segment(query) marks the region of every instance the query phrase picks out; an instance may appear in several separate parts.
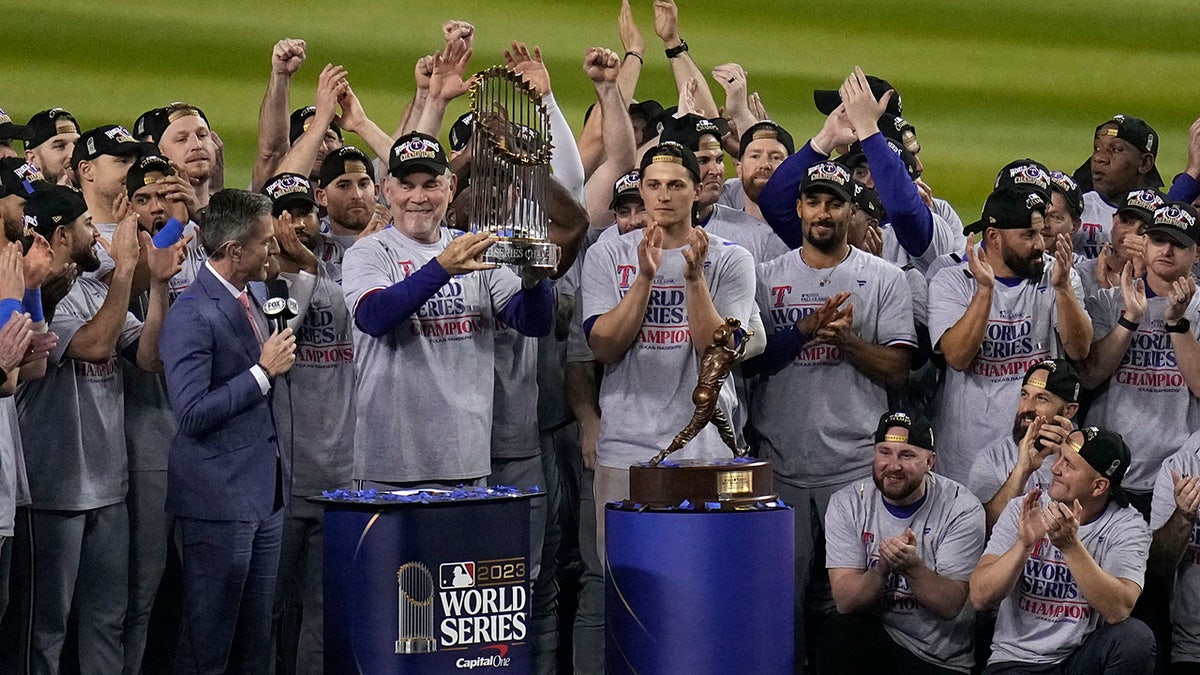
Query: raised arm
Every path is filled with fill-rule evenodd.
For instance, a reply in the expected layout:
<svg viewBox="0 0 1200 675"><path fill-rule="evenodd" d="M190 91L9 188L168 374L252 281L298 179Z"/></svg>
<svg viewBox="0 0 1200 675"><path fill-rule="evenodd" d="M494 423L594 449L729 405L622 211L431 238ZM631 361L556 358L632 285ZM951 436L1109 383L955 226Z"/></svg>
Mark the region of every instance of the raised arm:
<svg viewBox="0 0 1200 675"><path fill-rule="evenodd" d="M434 55L434 61L430 79L429 97L423 109L415 130L439 138L448 103L469 91L470 82L462 79L464 72L472 54L472 50L466 39L458 39L447 43L442 52Z"/></svg>
<svg viewBox="0 0 1200 675"><path fill-rule="evenodd" d="M295 173L307 176L312 170L318 152L326 133L334 119L338 100L349 87L346 70L341 66L327 64L320 75L316 95L315 112L307 128L278 165L276 173Z"/></svg>
<svg viewBox="0 0 1200 675"><path fill-rule="evenodd" d="M678 9L674 0L655 0L654 5L655 18L654 23L656 32L662 41L665 50L677 50L681 47L685 48L669 59L680 99L682 100L690 81L695 80L699 85L694 95L696 113L708 119L718 118L719 113L716 103L701 71L692 58L680 36L678 25Z"/></svg>
<svg viewBox="0 0 1200 675"><path fill-rule="evenodd" d="M276 43L272 50L271 70L266 91L260 107L258 126L258 148L252 174L251 190L258 191L269 177L278 172L274 169L289 150L289 100L291 79L306 60L306 44L304 40L285 38Z"/></svg>
<svg viewBox="0 0 1200 675"><path fill-rule="evenodd" d="M585 200L590 224L594 227L604 227L613 221L608 207L610 194L616 179L636 167L636 142L626 103L622 98L617 84L619 67L614 53L604 48L590 48L586 53L583 68L595 86L599 107L592 115L602 114L604 161L589 178L585 188Z"/></svg>

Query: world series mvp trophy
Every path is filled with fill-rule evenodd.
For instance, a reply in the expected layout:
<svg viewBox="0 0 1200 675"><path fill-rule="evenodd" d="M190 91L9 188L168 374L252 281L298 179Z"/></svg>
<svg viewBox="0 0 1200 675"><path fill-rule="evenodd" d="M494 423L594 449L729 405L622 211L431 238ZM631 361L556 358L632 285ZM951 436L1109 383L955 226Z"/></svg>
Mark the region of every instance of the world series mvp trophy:
<svg viewBox="0 0 1200 675"><path fill-rule="evenodd" d="M691 419L666 448L649 461L630 468L630 502L655 507L675 507L685 500L693 504L715 503L724 508L752 508L775 499L773 492L773 475L768 461L747 458L748 449L738 447L734 427L718 405L720 391L734 364L743 357L751 332L741 327L739 319L730 317L714 331L713 342L702 354L697 384L691 395L696 408ZM733 455L731 460L686 460L671 463L667 457L684 446L709 424L713 424Z"/></svg>
<svg viewBox="0 0 1200 675"><path fill-rule="evenodd" d="M539 94L518 75L499 65L478 73L470 90L472 115L470 183L472 190L470 232L489 232L500 239L483 254L483 261L543 269L555 269L559 261L559 247L548 240L548 217L545 204L552 146L548 111Z"/></svg>

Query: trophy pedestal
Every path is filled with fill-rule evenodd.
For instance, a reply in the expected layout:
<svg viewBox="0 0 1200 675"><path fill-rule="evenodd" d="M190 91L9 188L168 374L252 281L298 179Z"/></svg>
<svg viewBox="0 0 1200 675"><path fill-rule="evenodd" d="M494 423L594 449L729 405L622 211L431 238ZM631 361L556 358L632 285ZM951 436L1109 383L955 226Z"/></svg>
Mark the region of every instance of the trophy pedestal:
<svg viewBox="0 0 1200 675"><path fill-rule="evenodd" d="M776 500L773 491L773 474L769 463L765 460L742 458L672 461L668 458L657 465L641 464L630 466L630 502L651 508L676 507L686 500L692 504L717 503L725 510L755 507Z"/></svg>
<svg viewBox="0 0 1200 675"><path fill-rule="evenodd" d="M481 259L485 262L490 262L542 269L556 269L559 261L559 247L555 244L546 241L517 238L501 238L484 253Z"/></svg>
<svg viewBox="0 0 1200 675"><path fill-rule="evenodd" d="M606 672L611 674L744 673L763 675L791 675L793 671L794 609L794 514L792 508L780 506L734 510L637 510L615 501L606 506Z"/></svg>

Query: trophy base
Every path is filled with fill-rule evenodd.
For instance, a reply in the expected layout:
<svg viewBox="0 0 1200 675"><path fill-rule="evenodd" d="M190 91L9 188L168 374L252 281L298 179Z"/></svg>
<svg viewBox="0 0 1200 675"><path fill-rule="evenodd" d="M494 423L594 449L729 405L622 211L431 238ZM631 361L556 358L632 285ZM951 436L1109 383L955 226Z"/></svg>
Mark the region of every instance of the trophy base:
<svg viewBox="0 0 1200 675"><path fill-rule="evenodd" d="M432 653L436 651L436 642L430 638L404 638L396 642L396 654L407 654Z"/></svg>
<svg viewBox="0 0 1200 675"><path fill-rule="evenodd" d="M502 238L486 250L482 256L483 262L490 262L542 269L556 269L559 263L560 255L559 247L555 244L546 241L516 238Z"/></svg>
<svg viewBox="0 0 1200 675"><path fill-rule="evenodd" d="M644 463L630 466L630 502L646 508L675 508L685 501L712 510L712 503L719 504L717 510L734 510L766 506L777 498L773 491L773 475L769 461L757 459L732 459L697 459L674 462L668 460L654 466Z"/></svg>

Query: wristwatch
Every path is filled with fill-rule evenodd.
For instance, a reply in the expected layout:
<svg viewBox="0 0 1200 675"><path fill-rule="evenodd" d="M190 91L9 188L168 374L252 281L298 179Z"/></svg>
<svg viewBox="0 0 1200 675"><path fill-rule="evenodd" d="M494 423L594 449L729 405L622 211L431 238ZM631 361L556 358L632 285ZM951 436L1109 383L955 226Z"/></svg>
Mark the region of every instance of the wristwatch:
<svg viewBox="0 0 1200 675"><path fill-rule="evenodd" d="M1186 318L1181 318L1174 324L1166 323L1164 329L1166 333L1187 333L1190 329L1190 321Z"/></svg>
<svg viewBox="0 0 1200 675"><path fill-rule="evenodd" d="M681 37L679 46L671 48L665 49L666 58L671 59L676 57L683 53L688 52L688 44Z"/></svg>

